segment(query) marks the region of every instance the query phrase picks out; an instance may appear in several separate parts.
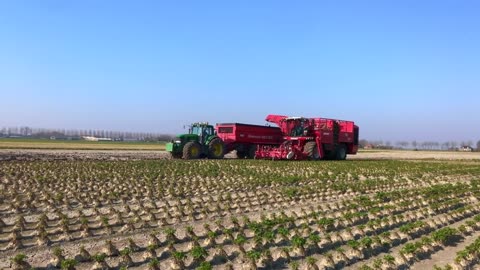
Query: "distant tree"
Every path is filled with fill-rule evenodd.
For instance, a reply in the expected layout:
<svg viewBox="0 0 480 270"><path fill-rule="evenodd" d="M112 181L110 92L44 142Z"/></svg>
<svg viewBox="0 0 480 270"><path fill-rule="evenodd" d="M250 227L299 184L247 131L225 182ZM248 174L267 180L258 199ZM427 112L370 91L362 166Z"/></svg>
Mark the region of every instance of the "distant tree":
<svg viewBox="0 0 480 270"><path fill-rule="evenodd" d="M441 149L443 150L447 150L449 147L449 143L447 142L445 142L441 144Z"/></svg>
<svg viewBox="0 0 480 270"><path fill-rule="evenodd" d="M435 149L438 145L438 143L433 141L427 141L423 143L425 149L429 149L430 150Z"/></svg>
<svg viewBox="0 0 480 270"><path fill-rule="evenodd" d="M423 142L420 144L420 148L425 149L427 148L428 144L428 142Z"/></svg>
<svg viewBox="0 0 480 270"><path fill-rule="evenodd" d="M476 147L476 151L480 151L480 139L478 142L477 140Z"/></svg>
<svg viewBox="0 0 480 270"><path fill-rule="evenodd" d="M449 150L456 150L457 146L458 146L458 142L454 141L450 141L449 144Z"/></svg>
<svg viewBox="0 0 480 270"><path fill-rule="evenodd" d="M411 142L412 148L416 149L417 147L417 140L416 142L415 140Z"/></svg>
<svg viewBox="0 0 480 270"><path fill-rule="evenodd" d="M362 148L363 148L369 144L368 140L364 139L360 139L359 142L359 147Z"/></svg>
<svg viewBox="0 0 480 270"><path fill-rule="evenodd" d="M383 145L384 145L383 140L374 140L369 142L375 147L379 147Z"/></svg>

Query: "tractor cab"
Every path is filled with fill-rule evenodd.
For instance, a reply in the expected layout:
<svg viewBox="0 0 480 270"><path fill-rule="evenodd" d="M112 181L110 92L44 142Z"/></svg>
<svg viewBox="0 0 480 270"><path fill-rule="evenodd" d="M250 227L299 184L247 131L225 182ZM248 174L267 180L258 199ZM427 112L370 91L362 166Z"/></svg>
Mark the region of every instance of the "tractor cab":
<svg viewBox="0 0 480 270"><path fill-rule="evenodd" d="M208 138L215 134L215 131L213 126L205 122L201 122L203 123L195 123L190 126L189 130L189 134L193 134L198 136L198 142L202 144L204 144Z"/></svg>

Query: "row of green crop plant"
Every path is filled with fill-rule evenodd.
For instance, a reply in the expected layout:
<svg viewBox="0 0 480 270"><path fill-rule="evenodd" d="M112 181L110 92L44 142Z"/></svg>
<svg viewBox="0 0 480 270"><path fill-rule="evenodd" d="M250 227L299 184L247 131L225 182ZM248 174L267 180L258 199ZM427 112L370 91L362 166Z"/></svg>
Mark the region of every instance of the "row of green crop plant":
<svg viewBox="0 0 480 270"><path fill-rule="evenodd" d="M449 227L443 227L431 232L429 236L418 236L415 238L420 238L419 240L406 243L394 258L391 254L387 261L385 258L376 258L371 265L366 265L362 266L362 269L378 269L383 265L393 266L395 269L399 267L406 267L413 264L418 261L428 257L432 254L441 250L448 246L454 245L464 240L465 237L476 231L480 230L480 215L477 215L468 220L463 224L455 228ZM469 269L470 266L478 262L479 257L480 240L476 238L475 242L469 245L464 249L458 252L453 266L457 269ZM435 269L453 269L451 265L447 265L443 268L435 265Z"/></svg>
<svg viewBox="0 0 480 270"><path fill-rule="evenodd" d="M265 254L268 254L267 250L271 248L281 248L283 255L285 262L291 260L291 252L294 251L299 257L304 257L309 254L324 253L329 251L323 249L326 242L320 245L322 238L333 243L338 240L331 239L332 235L321 236L303 223L298 226L295 225L295 219L284 215L272 219L264 219L261 223L245 220L244 223L253 234L251 238L246 237L246 231L238 228L235 236L230 229L224 229L224 234L231 240L220 244L234 245L237 249L251 264L258 263L260 258L264 258ZM379 245L383 247L388 244L388 233L381 234L382 237L375 236L376 232L372 232L372 236L365 236L357 240L348 240L347 245L353 249L358 248L364 254L368 252L376 253L371 250L376 250ZM179 240L175 235L175 231L171 228L165 230L165 236L166 242L162 243L156 238L152 237L149 244L144 250L151 253L163 245L168 249L174 248L174 242ZM192 228L190 228L191 239L193 239L191 254L198 252L200 246L203 254L209 254L209 250L215 247L218 251L218 243L214 243L210 246L202 246L198 242ZM109 252L103 252L108 256L118 256L119 252L113 247L111 242L107 242ZM282 245L272 245L272 241L276 240L275 232L284 237L281 241L285 240ZM334 254L340 254L342 250L341 246L337 244L330 244L331 249L336 247ZM147 263L147 260L158 260L158 257L152 255L140 263ZM441 239L441 233L432 234L433 239ZM341 262L331 256L335 265L341 265ZM135 244L125 247L135 251ZM426 223L414 223L416 226L425 226ZM178 264L185 263L183 255L182 260L177 260ZM60 265L62 260L57 258L56 263ZM101 257L102 252L93 257L91 258ZM105 264L105 258L97 263ZM343 263L348 264L349 262L343 258ZM346 243L340 237L340 243ZM204 261L195 261L198 265ZM273 236L270 229L275 229ZM174 250L173 252L186 252ZM232 222L238 224L237 220ZM197 247L195 252L193 247ZM250 250L245 249L249 246ZM165 253L167 257L171 256ZM81 250L80 253L85 252Z"/></svg>
<svg viewBox="0 0 480 270"><path fill-rule="evenodd" d="M67 234L64 237L58 238L57 241L71 240L93 236L92 228L93 229L98 233L105 234L111 234L115 225L118 225L115 231L121 233L135 230L134 222L142 219L138 216L134 219L130 219L128 223L122 222L122 218L118 219L112 224L109 219L105 216L99 220L94 219L95 225L92 227L86 217L80 215L80 225L72 225L79 222L77 221L72 224L64 214L59 214L62 218L56 226L60 225L60 230L46 230L45 227L46 214L41 216L36 227L38 238L37 244L41 245L48 244L52 241L48 237L49 232L55 235L59 233ZM371 210L378 210L384 207L375 206L382 203L386 197L384 193L374 201L364 195L353 199L352 202L344 201L343 203L348 205L348 212L343 213L335 211L336 216L334 225L333 218L322 217L318 222L321 228L327 231L330 229L338 229L367 221L367 213L358 209L353 208L354 206L360 208L371 207ZM21 232L25 231L25 219L20 215L14 225L11 238L12 244L9 248L22 248L21 242L18 240L22 238ZM444 193L437 193L435 197L438 201L434 202L437 206L434 210L438 211L438 205L443 205L447 210L455 207L462 203L459 198L444 202L440 196L448 194ZM414 209L419 206L408 204L400 204L401 208L393 209L393 212L400 212ZM378 211L372 211L368 214L373 218L380 220L382 216ZM317 212L313 212L309 214L317 218L321 215L325 216L325 213ZM464 188L452 189L458 192L457 197ZM155 215L150 213L150 219L156 220ZM82 232L74 236L68 234L78 232ZM117 212L117 216L122 216ZM161 226L166 225L162 222ZM145 228L144 225L139 228ZM456 202L455 206L452 202ZM392 201L387 202L392 204Z"/></svg>

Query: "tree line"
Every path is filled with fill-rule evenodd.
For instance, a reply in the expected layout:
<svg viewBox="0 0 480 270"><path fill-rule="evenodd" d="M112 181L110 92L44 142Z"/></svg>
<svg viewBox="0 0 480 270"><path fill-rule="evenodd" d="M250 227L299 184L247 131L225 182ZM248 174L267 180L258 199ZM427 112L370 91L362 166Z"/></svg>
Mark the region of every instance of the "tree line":
<svg viewBox="0 0 480 270"><path fill-rule="evenodd" d="M156 141L169 141L175 136L168 134L141 132L135 132L117 131L105 130L83 129L59 129L37 128L33 128L25 126L20 127L4 127L0 129L0 137L6 137L13 138L17 137L24 138L47 139L55 138L56 139L60 139L73 140L80 139L85 136L101 138L108 138L119 141L126 140Z"/></svg>

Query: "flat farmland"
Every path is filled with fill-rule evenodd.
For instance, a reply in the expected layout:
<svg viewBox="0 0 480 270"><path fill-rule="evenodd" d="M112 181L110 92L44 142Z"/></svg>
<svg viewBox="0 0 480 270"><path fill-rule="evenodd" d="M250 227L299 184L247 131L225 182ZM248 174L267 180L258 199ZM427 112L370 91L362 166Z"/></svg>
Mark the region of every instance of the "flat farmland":
<svg viewBox="0 0 480 270"><path fill-rule="evenodd" d="M0 149L0 161L3 160L128 160L169 159L170 155L164 151L164 145L160 143L158 144L152 144L140 145L138 149L99 149L97 145L92 145L98 148L86 149L76 148L72 145L70 149L52 148L51 149L41 148L32 149L15 147L11 148ZM480 152L463 152L441 151L410 151L388 150L376 150L372 151L361 151L356 155L349 155L348 160L444 160L480 160ZM236 158L235 152L226 155L226 159Z"/></svg>
<svg viewBox="0 0 480 270"><path fill-rule="evenodd" d="M189 161L162 159L134 159L129 156L123 160L102 160L95 157L69 160L32 156L28 159L13 159L0 161L0 269L56 269L341 269L430 269L435 266L447 269L448 264L462 270L479 267L478 252L480 245L480 162L474 159L438 160L385 160L361 159L362 152L356 158L345 161L293 162L230 159Z"/></svg>
<svg viewBox="0 0 480 270"><path fill-rule="evenodd" d="M480 160L480 152L472 152L450 151L423 151L401 150L362 150L356 155L349 155L348 159L375 160Z"/></svg>
<svg viewBox="0 0 480 270"><path fill-rule="evenodd" d="M4 138L0 138L0 149L44 149L42 150L51 149L55 149L60 150L64 149L77 150L149 150L155 150L157 151L165 149L165 142L134 142L112 141L96 141L70 140L58 140L36 139L22 139L12 138L8 139Z"/></svg>

